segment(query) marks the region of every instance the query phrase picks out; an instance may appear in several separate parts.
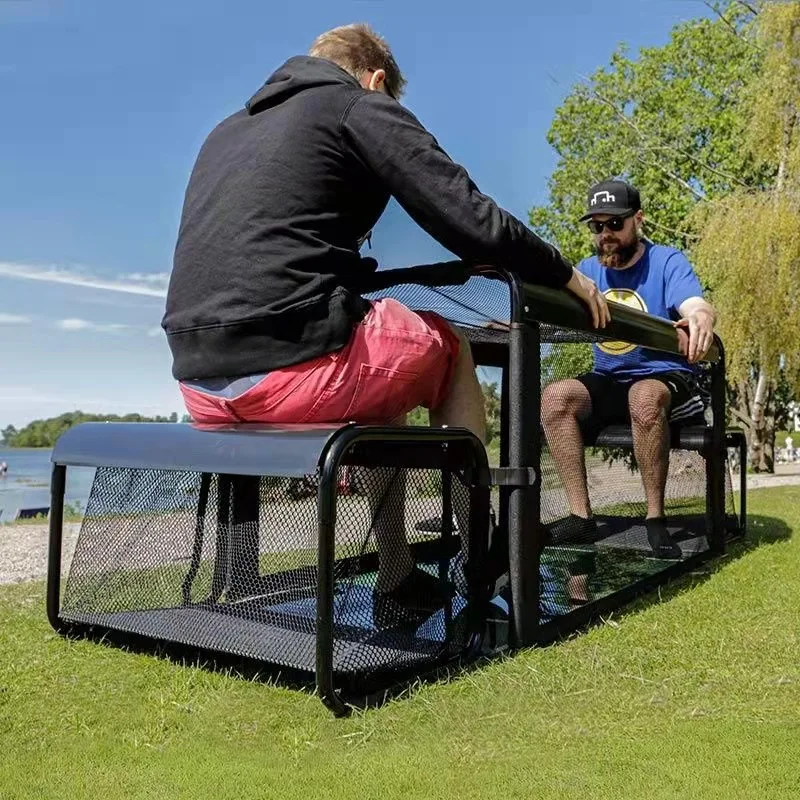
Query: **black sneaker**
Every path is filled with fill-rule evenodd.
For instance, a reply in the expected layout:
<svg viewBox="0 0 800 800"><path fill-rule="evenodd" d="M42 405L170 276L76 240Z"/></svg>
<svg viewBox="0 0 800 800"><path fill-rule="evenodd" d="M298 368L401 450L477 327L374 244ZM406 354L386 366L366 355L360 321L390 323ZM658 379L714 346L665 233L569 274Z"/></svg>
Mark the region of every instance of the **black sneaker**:
<svg viewBox="0 0 800 800"><path fill-rule="evenodd" d="M373 618L376 627L382 629L413 626L417 627L439 610L443 609L455 594L455 587L448 582L443 582L437 577L415 566L407 577L393 589L387 592L374 592Z"/></svg>
<svg viewBox="0 0 800 800"><path fill-rule="evenodd" d="M545 544L552 546L591 544L596 540L598 531L597 524L594 518L587 519L571 513L569 516L559 520L546 527L546 533Z"/></svg>
<svg viewBox="0 0 800 800"><path fill-rule="evenodd" d="M663 560L680 560L683 554L679 546L671 538L666 525L666 517L645 519L648 542L652 551L652 558Z"/></svg>

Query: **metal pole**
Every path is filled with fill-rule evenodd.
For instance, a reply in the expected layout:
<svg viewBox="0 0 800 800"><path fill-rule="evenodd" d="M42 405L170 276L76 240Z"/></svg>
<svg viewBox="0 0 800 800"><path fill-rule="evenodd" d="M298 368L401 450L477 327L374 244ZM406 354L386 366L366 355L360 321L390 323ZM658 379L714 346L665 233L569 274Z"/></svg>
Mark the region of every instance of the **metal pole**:
<svg viewBox="0 0 800 800"><path fill-rule="evenodd" d="M59 619L60 603L61 559L63 528L63 516L66 475L66 466L55 463L52 470L51 485L51 498L49 518L49 541L48 564L47 593L47 613L50 624L56 631L62 627Z"/></svg>
<svg viewBox="0 0 800 800"><path fill-rule="evenodd" d="M513 603L513 629L514 645L518 647L529 646L536 642L539 619L539 554L541 547L539 530L540 508L540 339L538 324L516 322L511 325L509 340L509 467L534 467L537 476L533 487L515 487L510 490L508 520L510 579Z"/></svg>
<svg viewBox="0 0 800 800"><path fill-rule="evenodd" d="M317 498L318 518L318 577L316 615L316 683L319 694L324 704L337 716L346 716L350 710L342 701L335 687L333 675L334 617L334 594L335 584L334 567L338 472L343 450L338 439L329 450L321 467Z"/></svg>
<svg viewBox="0 0 800 800"><path fill-rule="evenodd" d="M711 446L708 461L710 468L708 475L711 486L710 496L711 504L711 527L709 543L712 551L719 554L724 553L726 544L725 527L725 479L723 466L725 462L725 359L723 346L719 338L715 337L719 353L719 359L712 367L711 396L712 415Z"/></svg>

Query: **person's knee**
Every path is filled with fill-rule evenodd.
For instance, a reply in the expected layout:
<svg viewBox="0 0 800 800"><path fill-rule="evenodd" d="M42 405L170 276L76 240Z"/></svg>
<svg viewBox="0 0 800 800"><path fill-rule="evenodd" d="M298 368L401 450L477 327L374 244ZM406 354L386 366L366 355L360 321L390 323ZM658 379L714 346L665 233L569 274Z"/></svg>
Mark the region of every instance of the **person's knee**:
<svg viewBox="0 0 800 800"><path fill-rule="evenodd" d="M471 348L471 344L462 330L452 324L448 323L453 334L458 340L458 351L456 355L448 394L469 392L470 389L480 391L480 387Z"/></svg>
<svg viewBox="0 0 800 800"><path fill-rule="evenodd" d="M458 340L458 353L456 359L457 363L460 362L466 366L471 366L474 370L474 360L472 354L471 345L466 335L462 329L450 323L447 323L452 333Z"/></svg>
<svg viewBox="0 0 800 800"><path fill-rule="evenodd" d="M436 424L455 424L446 420L454 414L460 418L463 414L485 416L485 401L472 354L470 343L463 331L450 323L446 323L452 335L458 342L458 348L451 347L448 357L449 361L447 366L448 380L441 385L437 401L428 405L433 418L440 420ZM479 426L478 420L473 418L471 427Z"/></svg>
<svg viewBox="0 0 800 800"><path fill-rule="evenodd" d="M629 393L629 409L632 423L638 427L650 428L667 420L670 397L670 393L665 385L657 381L649 381L641 384L634 384Z"/></svg>
<svg viewBox="0 0 800 800"><path fill-rule="evenodd" d="M583 385L578 381L572 379L551 383L543 391L541 399L541 412L544 425L550 425L569 418L580 419L589 414L588 403L588 393Z"/></svg>

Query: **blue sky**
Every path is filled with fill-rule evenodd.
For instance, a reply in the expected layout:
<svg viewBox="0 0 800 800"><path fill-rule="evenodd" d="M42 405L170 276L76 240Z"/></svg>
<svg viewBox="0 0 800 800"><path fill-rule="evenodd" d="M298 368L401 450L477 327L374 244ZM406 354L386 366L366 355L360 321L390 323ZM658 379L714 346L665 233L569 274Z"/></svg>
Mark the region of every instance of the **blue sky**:
<svg viewBox="0 0 800 800"><path fill-rule="evenodd" d="M665 43L674 23L709 12L700 0L562 0L558 3L353 0L310 0L295 4L247 0L113 0L0 0L0 428L77 409L100 412L184 413L171 373L171 356L159 326L184 190L196 152L211 127L240 106L286 58L305 51L317 33L344 22L368 21L388 39L410 84L404 101L454 158L465 165L481 189L525 221L530 206L546 201L546 182L556 158L544 139L555 110L570 88L607 60L621 40L632 49ZM375 230L372 254L386 267L448 257L393 204Z"/></svg>

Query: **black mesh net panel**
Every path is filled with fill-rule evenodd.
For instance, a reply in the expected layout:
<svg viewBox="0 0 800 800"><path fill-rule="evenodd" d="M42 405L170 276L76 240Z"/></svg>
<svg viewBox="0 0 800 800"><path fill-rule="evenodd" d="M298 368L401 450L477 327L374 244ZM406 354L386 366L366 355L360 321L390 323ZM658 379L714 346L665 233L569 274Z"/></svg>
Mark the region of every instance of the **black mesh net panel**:
<svg viewBox="0 0 800 800"><path fill-rule="evenodd" d="M644 522L647 510L641 472L631 446L581 446L577 447L585 459L589 500L598 523L596 532L578 531L545 548L540 563L541 617L544 621L614 592L675 564L677 549L670 560L656 557ZM506 342L510 315L509 290L501 281L476 277L459 286L428 287L405 284L377 293L373 297L391 296L417 310L433 310L464 330L471 342ZM680 560L708 550L708 520L706 461L697 450L670 449L665 491L666 530L670 539L678 546ZM590 333L540 324L541 388L592 369L592 343L602 339ZM542 459L541 522L550 528L571 513L567 494L545 434L542 430ZM729 533L737 528L730 474L726 464L726 516ZM706 402L710 377L706 368L698 378ZM492 494L494 509L498 508L497 489ZM629 343L615 343L624 351ZM548 412L543 399L543 415Z"/></svg>
<svg viewBox="0 0 800 800"><path fill-rule="evenodd" d="M390 297L417 311L434 311L450 322L464 329L471 340L504 341L507 337L510 315L510 298L507 285L498 280L484 277L473 277L462 285L431 287L414 284L402 284L364 296L374 299Z"/></svg>
<svg viewBox="0 0 800 800"><path fill-rule="evenodd" d="M317 479L257 478L98 467L64 592L61 619L235 655L312 672L315 666L317 569ZM437 470L342 467L338 475L335 545L334 671L357 676L431 662L463 650L468 636L465 597L444 587L458 583L463 557L459 528L467 519L470 497L457 476L452 478L453 531L442 531L442 472ZM406 572L410 553L417 570L427 575L434 598L429 609L393 603L391 594L378 603L377 580L390 589ZM381 525L398 539L378 544L376 530Z"/></svg>

